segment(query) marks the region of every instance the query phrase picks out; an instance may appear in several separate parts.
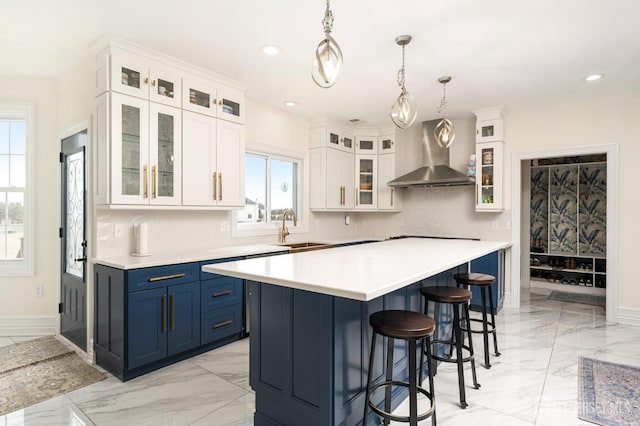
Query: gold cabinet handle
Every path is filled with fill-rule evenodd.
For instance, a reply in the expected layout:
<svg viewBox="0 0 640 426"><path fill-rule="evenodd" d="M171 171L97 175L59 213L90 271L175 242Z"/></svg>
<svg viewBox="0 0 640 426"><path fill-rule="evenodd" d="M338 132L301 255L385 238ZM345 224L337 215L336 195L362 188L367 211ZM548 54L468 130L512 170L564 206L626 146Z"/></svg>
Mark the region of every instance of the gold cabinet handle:
<svg viewBox="0 0 640 426"><path fill-rule="evenodd" d="M148 198L148 165L145 165L143 168L144 180L144 197L145 199Z"/></svg>
<svg viewBox="0 0 640 426"><path fill-rule="evenodd" d="M149 278L149 282L155 282L172 279L185 277L187 275L184 273L179 273L177 274L167 275L163 276L153 277Z"/></svg>
<svg viewBox="0 0 640 426"><path fill-rule="evenodd" d="M355 193L355 204L358 205L359 205L359 192L356 188Z"/></svg>
<svg viewBox="0 0 640 426"><path fill-rule="evenodd" d="M221 98L218 102L218 105L222 106L223 105L223 101Z"/></svg>
<svg viewBox="0 0 640 426"><path fill-rule="evenodd" d="M156 79L152 80L151 86L154 87L156 86L156 80L154 80Z"/></svg>
<svg viewBox="0 0 640 426"><path fill-rule="evenodd" d="M214 298L223 296L231 294L233 292L230 290L225 290L225 291L214 293L213 293L212 297Z"/></svg>
<svg viewBox="0 0 640 426"><path fill-rule="evenodd" d="M153 180L152 185L152 196L154 199L157 198L157 166L154 165L152 168L152 176Z"/></svg>
<svg viewBox="0 0 640 426"><path fill-rule="evenodd" d="M144 79L144 84L149 84L149 78L148 77Z"/></svg>
<svg viewBox="0 0 640 426"><path fill-rule="evenodd" d="M213 201L216 201L217 197L217 172L213 172Z"/></svg>
<svg viewBox="0 0 640 426"><path fill-rule="evenodd" d="M222 200L223 196L223 185L222 172L220 172L218 173L219 179L219 189L218 200Z"/></svg>
<svg viewBox="0 0 640 426"><path fill-rule="evenodd" d="M390 199L391 204L390 204L393 208L394 202L394 188L391 188L391 196L390 194L391 201Z"/></svg>
<svg viewBox="0 0 640 426"><path fill-rule="evenodd" d="M175 330L175 293L172 293L171 296L171 303L170 307L171 311L171 315L170 324L171 330Z"/></svg>
<svg viewBox="0 0 640 426"><path fill-rule="evenodd" d="M212 328L213 329L214 329L226 326L231 325L233 321L231 320L227 320L213 325Z"/></svg>
<svg viewBox="0 0 640 426"><path fill-rule="evenodd" d="M162 313L162 331L165 332L167 331L167 296L165 293L162 298L163 302Z"/></svg>

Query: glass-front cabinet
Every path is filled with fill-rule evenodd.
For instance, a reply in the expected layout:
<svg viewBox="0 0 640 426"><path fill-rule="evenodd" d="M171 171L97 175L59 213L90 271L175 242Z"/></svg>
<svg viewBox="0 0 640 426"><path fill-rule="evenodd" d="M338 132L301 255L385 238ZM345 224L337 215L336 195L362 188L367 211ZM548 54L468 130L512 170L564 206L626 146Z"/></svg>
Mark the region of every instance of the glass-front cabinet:
<svg viewBox="0 0 640 426"><path fill-rule="evenodd" d="M502 191L503 158L503 142L490 142L476 144L476 211L501 211L503 208Z"/></svg>
<svg viewBox="0 0 640 426"><path fill-rule="evenodd" d="M204 114L240 124L244 124L245 114L244 95L241 91L230 88L222 88L209 81L192 77L185 77L183 81L184 88L182 105L183 109Z"/></svg>
<svg viewBox="0 0 640 426"><path fill-rule="evenodd" d="M356 208L377 209L377 155L356 155L356 183L355 181L356 189Z"/></svg>
<svg viewBox="0 0 640 426"><path fill-rule="evenodd" d="M143 205L147 204L162 205L179 205L181 201L181 113L179 109L146 101L138 98L113 93L111 101L112 130L111 197L111 204L120 204Z"/></svg>
<svg viewBox="0 0 640 426"><path fill-rule="evenodd" d="M378 136L355 136L355 152L358 154L378 154Z"/></svg>
<svg viewBox="0 0 640 426"><path fill-rule="evenodd" d="M120 53L112 55L110 87L112 91L145 99L179 108L181 104L181 76L179 72L169 67L146 61L135 56Z"/></svg>

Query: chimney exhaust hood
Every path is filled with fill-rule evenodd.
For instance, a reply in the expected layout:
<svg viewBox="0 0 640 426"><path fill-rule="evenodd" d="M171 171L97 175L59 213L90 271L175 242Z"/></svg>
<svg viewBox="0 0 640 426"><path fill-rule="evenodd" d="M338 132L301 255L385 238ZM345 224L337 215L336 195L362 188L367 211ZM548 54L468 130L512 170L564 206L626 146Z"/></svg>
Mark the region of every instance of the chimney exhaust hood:
<svg viewBox="0 0 640 426"><path fill-rule="evenodd" d="M425 150L426 158L426 165L395 179L387 183L388 186L401 188L410 187L429 187L452 186L463 186L472 185L476 182L464 173L460 172L449 167L449 149L440 147L433 136L435 128L439 120L423 122L422 130L423 136L422 138Z"/></svg>

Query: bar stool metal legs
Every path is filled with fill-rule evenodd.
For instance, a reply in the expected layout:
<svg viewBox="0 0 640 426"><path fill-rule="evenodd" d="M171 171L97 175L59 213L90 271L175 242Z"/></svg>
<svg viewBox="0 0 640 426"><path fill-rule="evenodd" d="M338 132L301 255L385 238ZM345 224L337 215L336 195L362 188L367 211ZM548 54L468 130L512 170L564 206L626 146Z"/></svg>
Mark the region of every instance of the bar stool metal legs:
<svg viewBox="0 0 640 426"><path fill-rule="evenodd" d="M472 318L469 320L482 323L482 330L471 330L471 333L482 333L484 340L484 365L486 369L491 368L489 349L489 334L493 334L493 343L495 356L500 356L501 354L498 349L493 299L492 285L495 281L495 277L486 274L474 273L456 274L453 276L457 283L458 287L467 287L473 285L480 287L481 299L482 304L481 309L482 319ZM492 321L488 321L487 306L487 296L489 300L489 310Z"/></svg>
<svg viewBox="0 0 640 426"><path fill-rule="evenodd" d="M388 425L391 420L410 423L411 426L417 426L418 421L431 417L433 426L436 426L434 385L431 368L429 371L429 392L422 387L422 381L425 340L430 346L430 338L435 327L433 319L425 315L415 312L403 311L381 311L371 315L369 321L373 329L364 405L363 426L367 426L369 409L382 418L384 425ZM408 362L408 382L393 380L393 356L395 339L407 340L409 347ZM387 337L387 359L385 375L385 380L372 385L377 334ZM410 412L408 417L391 414L391 398L393 386L407 387L409 391L409 398ZM380 387L384 387L384 411L371 401L371 394ZM417 412L417 399L418 393L424 395L431 403L431 408L421 414ZM421 349L419 379L416 379L418 343ZM427 362L431 362L431 354L427 351Z"/></svg>
<svg viewBox="0 0 640 426"><path fill-rule="evenodd" d="M435 348L431 357L434 361L455 362L457 367L460 404L461 408L467 408L464 374L464 363L468 361L471 365L473 384L477 390L480 386L477 380L472 337L471 333L465 330L470 330L469 314L467 302L471 299L471 293L465 289L453 287L425 287L420 290L425 299L424 313L428 314L429 304L430 300L435 303L435 312L437 313L440 304L447 304L451 305L453 313L452 324L452 335L449 340L445 340L435 337L432 343ZM445 345L449 346L450 352L447 356L438 356L438 345ZM468 346L464 344L464 338L463 331L467 332ZM456 356L453 359L452 352L455 347ZM465 322L466 327L461 326L461 321ZM463 351L467 351L469 355L465 357Z"/></svg>

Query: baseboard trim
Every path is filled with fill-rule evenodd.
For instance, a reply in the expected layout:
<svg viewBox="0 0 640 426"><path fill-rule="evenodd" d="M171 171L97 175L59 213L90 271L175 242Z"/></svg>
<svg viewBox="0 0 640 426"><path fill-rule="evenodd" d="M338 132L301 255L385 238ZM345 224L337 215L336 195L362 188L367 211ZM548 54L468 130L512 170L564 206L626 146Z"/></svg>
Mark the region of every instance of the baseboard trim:
<svg viewBox="0 0 640 426"><path fill-rule="evenodd" d="M23 316L21 317L0 317L0 336L4 336L8 337L15 336L35 336L56 335L57 320L57 316Z"/></svg>
<svg viewBox="0 0 640 426"><path fill-rule="evenodd" d="M640 309L632 308L618 307L618 323L621 324L636 326L640 327Z"/></svg>

